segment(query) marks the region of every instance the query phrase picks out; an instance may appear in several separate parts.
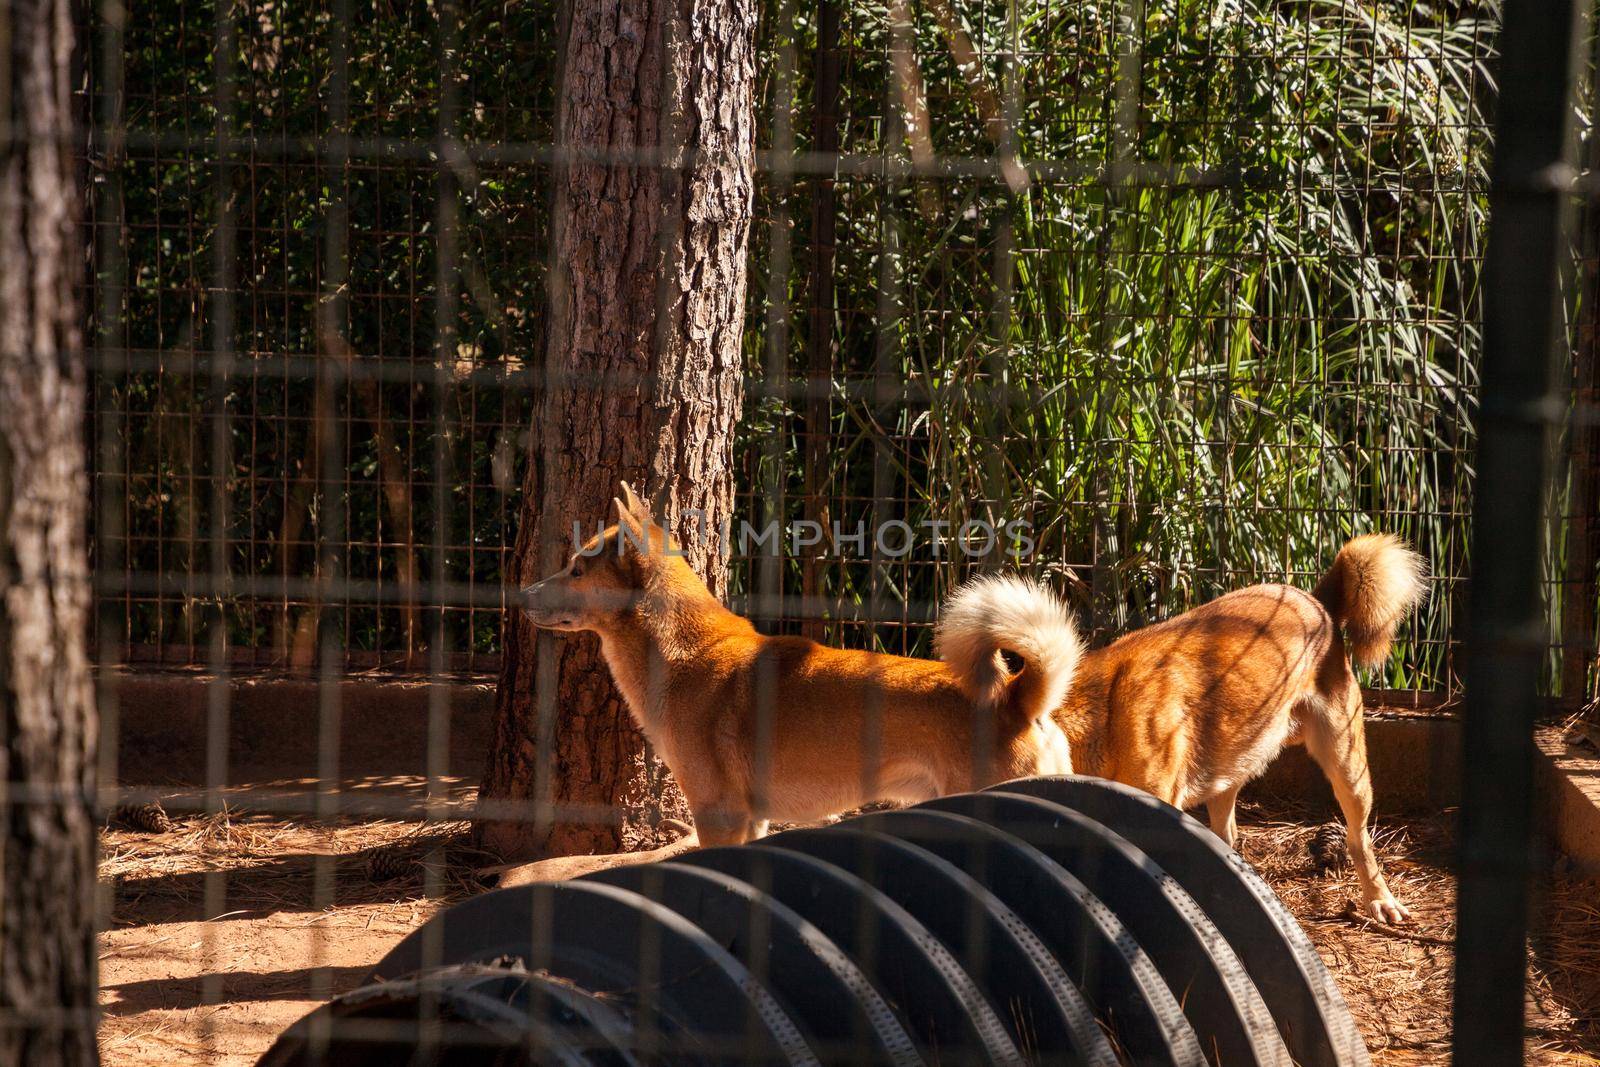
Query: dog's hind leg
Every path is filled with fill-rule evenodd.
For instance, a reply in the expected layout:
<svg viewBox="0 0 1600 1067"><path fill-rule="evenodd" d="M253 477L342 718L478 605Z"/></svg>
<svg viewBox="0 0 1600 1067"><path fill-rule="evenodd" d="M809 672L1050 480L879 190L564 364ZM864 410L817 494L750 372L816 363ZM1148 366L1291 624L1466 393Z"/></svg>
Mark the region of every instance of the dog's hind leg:
<svg viewBox="0 0 1600 1067"><path fill-rule="evenodd" d="M1364 716L1360 690L1353 675L1345 667L1343 683L1332 693L1325 692L1305 704L1303 716L1306 749L1326 773L1345 818L1348 850L1362 891L1364 914L1387 924L1409 920L1409 912L1392 894L1381 871L1368 828L1373 798L1364 733Z"/></svg>
<svg viewBox="0 0 1600 1067"><path fill-rule="evenodd" d="M1211 829L1219 837L1231 848L1235 848L1237 839L1236 802L1243 783L1233 785L1205 802Z"/></svg>

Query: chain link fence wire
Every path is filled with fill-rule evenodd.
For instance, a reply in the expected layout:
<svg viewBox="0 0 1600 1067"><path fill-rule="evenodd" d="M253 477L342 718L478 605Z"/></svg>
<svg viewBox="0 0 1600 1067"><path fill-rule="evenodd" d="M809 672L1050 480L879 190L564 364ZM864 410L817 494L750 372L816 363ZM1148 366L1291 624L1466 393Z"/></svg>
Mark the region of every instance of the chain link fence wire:
<svg viewBox="0 0 1600 1067"><path fill-rule="evenodd" d="M1353 532L1388 529L1416 544L1430 562L1430 597L1374 687L1447 694L1455 687L1468 505L1495 12L1489 5L1056 3L953 5L796 11L793 34L766 31L767 55L793 50L787 85L767 66L741 460L744 519L784 524L778 561L752 537L736 547L736 589L769 597L768 623L833 640L925 651L929 605L968 570L1006 555L1061 582L1100 641L1260 579L1311 583ZM425 670L438 611L454 670L495 670L506 558L520 499L542 304L555 29L551 13L468 5L454 84L460 150L442 164L436 18L423 12L363 12L339 29L330 8L243 4L228 10L228 54L219 59L215 5L175 1L112 30L97 14L92 67L98 534L102 645L130 665L202 666L219 615L230 667L303 673L319 662L325 629L343 669ZM1552 693L1580 696L1594 645L1594 551L1567 548L1588 535L1577 482L1552 497L1551 594ZM913 527L912 551L873 560L875 530L889 517ZM1574 434L1575 477L1593 479L1593 447ZM348 39L343 89L335 85L334 34ZM884 583L885 612L868 611L873 573ZM440 229L442 190L459 225Z"/></svg>
<svg viewBox="0 0 1600 1067"><path fill-rule="evenodd" d="M776 540L735 539L731 605L770 632L804 633L830 644L929 655L934 605L974 570L1012 565L1064 591L1097 644L1259 580L1312 586L1348 537L1375 529L1399 534L1428 560L1428 597L1368 685L1396 702L1444 705L1458 690L1478 405L1477 376L1498 11L1496 3L1308 0L889 0L885 3L765 3L737 516ZM92 325L95 634L101 669L183 669L207 680L205 813L229 812L232 679L298 677L315 682L318 765L310 800L251 797L250 806L325 818L417 814L339 792L346 678L364 673L429 679L427 819L460 818L442 787L454 683L494 676L539 373L560 41L554 5L163 0L134 10L103 0L84 19ZM1600 435L1595 382L1596 224L1584 218L1569 289L1575 406L1547 498L1548 695L1575 709L1594 696ZM336 899L337 863L321 856L306 894L313 910ZM228 912L227 866L203 874L205 915ZM311 968L311 996L331 989L326 969Z"/></svg>

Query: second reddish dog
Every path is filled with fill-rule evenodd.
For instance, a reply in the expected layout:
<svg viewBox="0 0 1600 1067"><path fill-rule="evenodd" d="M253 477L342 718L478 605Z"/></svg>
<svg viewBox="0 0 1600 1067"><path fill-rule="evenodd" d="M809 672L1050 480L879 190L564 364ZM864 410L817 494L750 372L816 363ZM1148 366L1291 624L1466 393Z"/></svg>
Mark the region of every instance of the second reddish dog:
<svg viewBox="0 0 1600 1067"><path fill-rule="evenodd" d="M1260 585L1230 593L1168 621L1139 630L1081 657L1070 692L1055 717L1070 741L1074 770L1137 786L1180 808L1206 804L1213 830L1231 845L1236 838L1235 803L1241 786L1261 774L1286 744L1303 743L1329 779L1345 817L1348 845L1368 916L1386 922L1404 921L1409 915L1391 892L1378 865L1367 824L1372 806L1361 690L1350 662L1374 667L1386 661L1397 625L1423 597L1422 560L1391 535L1369 534L1349 541L1311 593L1286 585Z"/></svg>

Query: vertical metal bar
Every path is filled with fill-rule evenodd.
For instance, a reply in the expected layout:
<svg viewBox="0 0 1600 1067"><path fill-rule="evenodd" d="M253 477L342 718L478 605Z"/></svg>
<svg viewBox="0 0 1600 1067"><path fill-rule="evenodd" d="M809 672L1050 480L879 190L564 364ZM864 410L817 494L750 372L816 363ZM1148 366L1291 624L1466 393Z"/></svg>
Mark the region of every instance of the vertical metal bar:
<svg viewBox="0 0 1600 1067"><path fill-rule="evenodd" d="M1022 66L1024 59L1019 6L1016 0L1008 0L1006 7L1006 44L1002 59L999 124L995 132L995 154L1004 187L993 247L991 321L994 344L987 367L994 393L983 407L997 419L986 461L985 481L989 512L984 518L998 531L1011 519L1012 496L1006 461L1006 444L1014 433L1012 419L1017 398L1012 391L1012 331L1016 320L1013 302L1017 270L1016 222L1022 198L1028 195L1030 180L1021 162ZM991 560L996 566L1004 562L1008 550L1003 535L996 538ZM981 68L973 73L982 78Z"/></svg>
<svg viewBox="0 0 1600 1067"><path fill-rule="evenodd" d="M461 6L454 0L444 0L437 6L439 102L437 121L437 198L434 312L435 353L432 381L432 487L433 537L431 568L431 630L428 636L429 654L426 821L443 820L447 802L446 782L452 694L446 677L448 632L444 591L449 575L450 481L453 462L449 406L453 398L452 373L456 358L461 268L461 174L467 168L460 138L460 92ZM431 1053L440 1037L439 1004L430 993L419 1001L422 1048ZM436 864L427 864L424 875L424 894L435 898L441 889ZM436 966L442 957L442 940L435 938L424 946L424 966Z"/></svg>
<svg viewBox="0 0 1600 1067"><path fill-rule="evenodd" d="M791 198L793 187L795 141L793 124L797 58L796 37L798 29L794 0L775 0L772 33L777 62L771 98L772 164L768 187L770 206L766 338L767 349L761 389L763 405L775 424L769 436L763 483L763 528L784 528L787 511L784 498L788 482L791 422L788 397L792 250ZM755 820L766 820L770 815L773 733L773 723L779 701L778 679L770 661L762 659L754 680L756 725L752 761L752 809ZM758 611L776 630L789 622L784 597L783 537L781 533L757 563ZM759 985L770 985L769 928L765 909L750 909L747 936L751 948L750 971ZM760 1057L758 1017L753 1013L747 1016L743 1056L748 1063ZM800 616L809 619L806 602L802 600Z"/></svg>
<svg viewBox="0 0 1600 1067"><path fill-rule="evenodd" d="M1104 357L1110 355L1124 317L1116 294L1113 267L1119 255L1129 256L1130 266L1138 254L1138 248L1122 252L1114 247L1119 214L1126 209L1122 190L1135 188L1135 167L1142 88L1145 0L1122 0L1117 6L1115 93L1106 115L1108 134L1104 178L1106 184L1098 243L1100 293L1096 293L1097 333L1094 344ZM1118 558L1125 550L1116 518L1117 502L1107 479L1098 478L1092 488L1092 558L1090 621L1095 642L1123 629L1126 599L1122 594ZM1128 459L1128 442L1097 437L1088 444L1104 448L1103 454Z"/></svg>
<svg viewBox="0 0 1600 1067"><path fill-rule="evenodd" d="M896 38L903 42L910 32L892 25L897 17L906 17L906 5L890 5L886 13L890 42L883 58L886 74L880 154L879 235L872 386L870 400L872 437L871 506L870 514L871 552L866 635L873 650L882 651L886 608L892 587L890 554L886 551L882 531L896 517L892 495L894 480L892 449L898 446L893 430L900 416L894 405L901 361L901 264L903 229L898 200L902 193L906 160L904 118L896 77L904 68L893 63ZM862 759L862 796L875 796L881 785L877 773L884 744L883 725L884 693L873 684L863 694ZM874 924L864 897L855 916L858 937L862 939L864 957L869 966L876 966L877 941L871 938ZM870 866L860 873L870 878Z"/></svg>
<svg viewBox="0 0 1600 1067"><path fill-rule="evenodd" d="M1555 372L1555 348L1564 341L1559 286L1571 197L1570 116L1579 5L1571 0L1508 0L1505 10L1488 247L1485 264L1481 423L1473 523L1472 610L1468 628L1454 1018L1454 1061L1486 1067L1522 1063L1527 912L1532 865L1534 726L1545 633L1540 591L1541 501L1548 468L1550 431L1565 416L1564 389Z"/></svg>
<svg viewBox="0 0 1600 1067"><path fill-rule="evenodd" d="M830 405L834 355L834 272L837 226L836 179L831 175L815 175L811 180L811 242L804 431L804 519L825 526L829 523L829 510L824 489L831 426ZM817 41L813 69L813 115L812 148L815 153L836 156L840 147L839 110L841 82L839 4L834 0L821 0L818 12ZM820 610L821 569L816 558L808 555L802 562L802 633L818 641L826 634Z"/></svg>
<svg viewBox="0 0 1600 1067"><path fill-rule="evenodd" d="M764 474L761 479L763 527L783 526L787 511L784 502L787 485L789 435L787 396L791 306L789 288L792 259L792 226L789 203L793 186L793 158L795 147L793 124L796 55L794 0L776 0L773 32L778 61L773 84L771 108L772 163L767 191L770 202L769 248L766 293L766 353L760 402L775 424L767 442ZM757 611L751 614L764 617L776 628L788 622L783 590L782 536L778 537L756 565ZM758 773L758 788L764 786Z"/></svg>
<svg viewBox="0 0 1600 1067"><path fill-rule="evenodd" d="M99 53L95 58L92 106L96 124L92 143L103 169L103 179L95 184L92 242L94 260L95 320L93 383L96 416L93 485L95 501L93 561L97 573L124 576L129 532L124 517L127 498L126 414L119 409L118 394L127 390L129 375L126 331L127 255L123 195L125 159L123 36L127 13L119 0L102 0L98 7ZM127 659L129 631L126 581L121 592L96 594L96 633L97 697L100 720L98 778L105 808L117 803L119 714L120 706L114 672L106 669Z"/></svg>
<svg viewBox="0 0 1600 1067"><path fill-rule="evenodd" d="M328 32L328 150L318 163L328 201L317 307L316 424L311 431L318 436L315 498L324 519L315 527L318 546L313 610L319 620L317 680L318 760L313 811L324 826L330 848L313 859L312 907L320 913L335 904L337 888L335 820L340 812L343 678L351 633L348 541L350 528L346 415L340 412L340 397L349 395L349 376L354 369L347 324L347 296L349 273L349 0L334 0ZM310 931L310 999L325 1000L332 994L332 973L325 960L322 938ZM313 1033L313 1041L326 1040L328 1034Z"/></svg>
<svg viewBox="0 0 1600 1067"><path fill-rule="evenodd" d="M904 233L900 200L913 184L905 177L909 170L905 147L906 125L902 104L904 96L895 81L905 65L893 66L894 41L909 39L910 28L890 26L890 66L882 127L879 247L871 408L873 436L872 500L873 564L869 582L871 640L874 647L882 650L887 599L892 587L888 554L881 549L879 533L895 516L893 505L894 467L893 450L901 445L895 430L901 417L895 403L901 394L902 320L902 265ZM889 19L910 17L904 5L888 10ZM863 750L869 767L874 763L877 739ZM869 720L876 720L877 708L869 708Z"/></svg>
<svg viewBox="0 0 1600 1067"><path fill-rule="evenodd" d="M796 65L794 0L776 0L773 32L778 61L773 86L771 106L773 161L768 188L770 209L765 362L761 387L762 405L776 424L769 435L761 488L763 528L783 528L787 512L784 501L788 478L789 433L787 396L790 305L789 286L792 262L792 229L789 203L793 185L795 69ZM766 819L771 768L772 720L776 707L775 677L763 670L756 680L756 728L752 778L754 818ZM764 616L771 628L779 629L788 621L783 594L784 582L783 538L780 534L756 564L757 617Z"/></svg>
<svg viewBox="0 0 1600 1067"><path fill-rule="evenodd" d="M532 799L518 816L532 823L534 840L545 842L555 821L556 762L554 744L560 664L555 638L549 631L541 630L536 634L533 706L536 719ZM564 278L556 257L561 225L560 208L562 184L568 180L575 156L570 151L579 138L568 118L565 81L569 62L574 0L560 0L556 14L555 53L557 63L552 89L551 141L555 151L548 180L550 210L546 232L547 248L546 309L554 308ZM534 426L530 449L538 449L540 412L556 383L548 358L548 346L541 337L529 380L531 396L529 407ZM535 949L527 964L532 969L548 965L553 943L553 917L542 896L535 898L528 939ZM530 1012L539 1008L543 1000L530 1000ZM515 657L515 650L503 647L502 656ZM559 538L562 533L545 531L545 538ZM537 451L530 451L529 463L537 463Z"/></svg>
<svg viewBox="0 0 1600 1067"><path fill-rule="evenodd" d="M233 600L230 559L230 514L231 430L228 408L236 345L237 229L235 182L236 31L233 4L218 4L214 29L215 177L215 231L212 239L211 292L206 306L211 331L207 412L211 418L209 531L209 581L204 591L211 604L208 660L211 674L207 708L206 811L211 815L225 810L231 707L228 648L229 610ZM218 928L207 922L203 938L207 972L202 980L201 1003L208 1006L220 1003L224 992ZM205 872L203 920L225 912L227 877L224 871ZM208 1013L202 1026L202 1045L213 1050L218 1031L217 1013Z"/></svg>
<svg viewBox="0 0 1600 1067"><path fill-rule="evenodd" d="M435 323L437 349L434 384L433 466L432 503L434 518L431 578L436 609L429 639L428 813L428 821L444 819L448 798L446 782L452 692L446 676L449 669L449 638L445 590L450 579L450 551L452 543L451 486L455 470L450 409L454 396L452 370L456 357L461 266L460 174L465 158L460 142L460 100L455 58L460 48L460 10L452 1L440 4L441 46L440 170Z"/></svg>
<svg viewBox="0 0 1600 1067"><path fill-rule="evenodd" d="M91 222L95 332L92 339L91 389L94 400L95 446L89 457L94 512L90 579L95 598L94 627L95 694L99 724L97 782L100 810L111 810L120 800L119 768L120 692L112 666L125 662L129 635L126 587L114 597L98 589L99 574L122 575L127 564L128 529L123 517L128 495L126 439L127 419L119 409L119 393L125 395L129 384L126 319L128 261L123 196L125 157L125 70L123 48L127 13L120 0L102 0L92 9L99 22L98 52L91 63L91 156L97 154L103 174L94 187ZM96 895L96 923L99 929L111 929L116 895L102 884ZM89 1025L98 1026L98 1016Z"/></svg>

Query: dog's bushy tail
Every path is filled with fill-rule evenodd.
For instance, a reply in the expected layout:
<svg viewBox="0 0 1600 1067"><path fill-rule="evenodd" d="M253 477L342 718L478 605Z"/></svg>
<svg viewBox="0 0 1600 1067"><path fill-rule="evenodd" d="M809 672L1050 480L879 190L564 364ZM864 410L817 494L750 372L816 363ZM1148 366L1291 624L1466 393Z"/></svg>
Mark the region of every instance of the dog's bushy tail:
<svg viewBox="0 0 1600 1067"><path fill-rule="evenodd" d="M1345 544L1313 593L1331 615L1336 625L1343 625L1351 657L1356 664L1373 668L1386 661L1397 625L1425 596L1423 559L1392 534L1377 533L1358 536Z"/></svg>
<svg viewBox="0 0 1600 1067"><path fill-rule="evenodd" d="M975 702L997 709L1008 708L1032 722L1050 714L1064 701L1083 646L1067 607L1043 584L1012 576L986 576L968 582L946 601L936 632L936 650ZM1023 660L1023 670L1014 676L1000 653L1010 651Z"/></svg>

